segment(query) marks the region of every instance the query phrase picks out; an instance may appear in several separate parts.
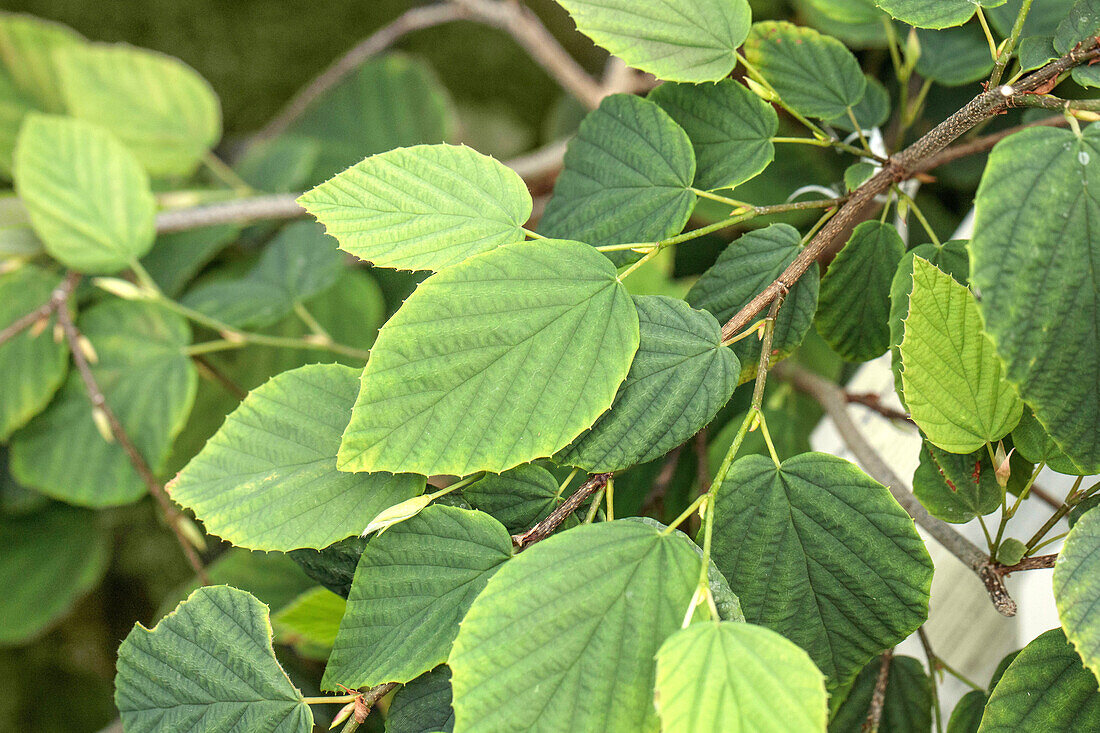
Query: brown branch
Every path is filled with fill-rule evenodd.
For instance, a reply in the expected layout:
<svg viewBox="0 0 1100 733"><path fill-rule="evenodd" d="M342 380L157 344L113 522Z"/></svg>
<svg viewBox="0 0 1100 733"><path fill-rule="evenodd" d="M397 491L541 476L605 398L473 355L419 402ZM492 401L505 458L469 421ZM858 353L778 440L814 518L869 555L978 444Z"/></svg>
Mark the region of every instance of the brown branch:
<svg viewBox="0 0 1100 733"><path fill-rule="evenodd" d="M893 650L889 649L884 652L881 657L880 667L874 688L871 702L867 717L861 728L864 733L877 733L881 719L885 702L885 695L889 677L890 668L893 657Z"/></svg>
<svg viewBox="0 0 1100 733"><path fill-rule="evenodd" d="M707 450L707 430L705 427L694 436L693 443L695 451L696 461L696 470L697 480L699 484L699 493L702 494L708 493L711 487L708 451Z"/></svg>
<svg viewBox="0 0 1100 733"><path fill-rule="evenodd" d="M575 491L570 497L543 520L523 534L512 536L513 544L517 552L551 535L561 523L594 494L606 487L608 481L611 477L612 473L600 473L592 476Z"/></svg>
<svg viewBox="0 0 1100 733"><path fill-rule="evenodd" d="M969 103L904 150L892 156L883 168L854 192L847 202L813 238L794 261L770 284L739 311L722 328L722 340L728 340L742 331L784 290L789 290L830 247L838 236L860 217L861 213L882 192L917 173L923 161L939 153L960 136L984 120L1006 111L1019 99L1050 82L1069 69L1100 57L1100 40L1092 39L1056 61L1025 77L1012 86L1005 85L978 95Z"/></svg>
<svg viewBox="0 0 1100 733"><path fill-rule="evenodd" d="M108 404L88 361L82 345L83 337L72 319L67 303L57 309L57 317L69 347L73 360L84 386L93 410L103 416L115 441L122 447L134 469L158 504L169 527L175 536L192 568L203 585L209 585L209 579L198 553L180 526L183 517L173 504L152 470L125 430L114 411Z"/></svg>
<svg viewBox="0 0 1100 733"><path fill-rule="evenodd" d="M782 362L773 369L773 373L779 378L816 399L834 424L846 445L870 476L887 487L898 502L916 522L945 548L979 576L986 588L996 609L1005 616L1015 616L1016 605L1009 595L992 559L946 523L930 515L904 483L867 441L856 426L849 413L843 391L839 387L814 373L789 362Z"/></svg>
<svg viewBox="0 0 1100 733"><path fill-rule="evenodd" d="M1059 554L1050 554L1027 557L1014 565L1009 566L999 565L994 568L995 572L1001 576L1005 576L1014 572L1039 569L1047 569L1054 568Z"/></svg>
<svg viewBox="0 0 1100 733"><path fill-rule="evenodd" d="M26 329L46 320L61 308L67 305L68 301L80 278L79 274L70 274L53 290L47 301L34 310L18 318L2 330L0 330L0 347Z"/></svg>
<svg viewBox="0 0 1100 733"><path fill-rule="evenodd" d="M887 419L913 424L911 418L906 412L892 408L883 404L879 396L874 393L854 393L844 392L845 401L850 404L859 404L876 412Z"/></svg>
<svg viewBox="0 0 1100 733"><path fill-rule="evenodd" d="M917 168L916 172L925 172L964 158L989 151L1000 141L1018 132L1032 127L1045 126L1060 127L1068 124L1065 115L1058 115L1049 118L1013 127L947 148L939 153L928 158L921 162Z"/></svg>

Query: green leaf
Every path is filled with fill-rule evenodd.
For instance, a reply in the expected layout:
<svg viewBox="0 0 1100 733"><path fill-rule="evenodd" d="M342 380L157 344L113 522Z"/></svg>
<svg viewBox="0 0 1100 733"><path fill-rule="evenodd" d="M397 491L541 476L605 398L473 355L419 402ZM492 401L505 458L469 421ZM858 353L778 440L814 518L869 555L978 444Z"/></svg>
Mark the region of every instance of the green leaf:
<svg viewBox="0 0 1100 733"><path fill-rule="evenodd" d="M1014 387L1004 379L1004 367L983 327L982 318L972 292L923 258L914 258L913 287L909 301L909 312L904 324L904 337L899 348L903 364L902 379L906 401L913 419L931 443L951 453L969 453L1003 437L1015 427L1022 415L1022 403Z"/></svg>
<svg viewBox="0 0 1100 733"><path fill-rule="evenodd" d="M463 146L421 145L371 156L298 198L301 204L323 224L344 250L375 265L412 270L439 270L462 261L475 254L524 239L523 225L531 215L532 200L521 177L495 160Z"/></svg>
<svg viewBox="0 0 1100 733"><path fill-rule="evenodd" d="M337 689L339 685L355 688L394 681L405 683L446 661L461 621L488 580L512 555L511 537L501 524L484 513L435 504L370 541L359 562L343 620L321 684L324 689Z"/></svg>
<svg viewBox="0 0 1100 733"><path fill-rule="evenodd" d="M647 98L660 105L687 134L692 144L697 165L694 181L696 187L706 190L732 188L758 175L776 157L772 140L778 130L778 117L773 107L739 83L727 79L712 85L700 86L670 83L659 85Z"/></svg>
<svg viewBox="0 0 1100 733"><path fill-rule="evenodd" d="M119 271L149 251L154 241L156 206L147 175L133 156L118 140L102 128L84 121L35 113L27 116L19 136L14 162L15 187L25 206L36 233L42 240L48 253L67 267L86 273L107 274Z"/></svg>
<svg viewBox="0 0 1100 733"><path fill-rule="evenodd" d="M658 721L653 705L655 671L653 659L664 640L680 628L698 579L700 561L690 542L680 533L663 534L657 528L635 521L617 521L577 527L535 544L505 565L489 582L464 618L450 658L457 729L479 733L486 731L545 730L657 731ZM569 705L554 704L569 699Z"/></svg>
<svg viewBox="0 0 1100 733"><path fill-rule="evenodd" d="M889 321L891 349L891 367L894 374L895 388L904 406L901 373L902 367L901 356L899 347L904 334L904 320L909 311L909 296L913 289L914 258L919 256L953 277L959 283L966 285L969 271L969 258L965 240L951 240L940 245L926 243L909 250L904 254L895 272L890 289L890 306Z"/></svg>
<svg viewBox="0 0 1100 733"><path fill-rule="evenodd" d="M976 452L964 455L945 452L925 440L920 453L920 462L913 478L913 492L933 516L952 523L965 523L979 516L983 516L994 512L1001 504L1002 490L996 480L994 467L984 446Z"/></svg>
<svg viewBox="0 0 1100 733"><path fill-rule="evenodd" d="M56 52L68 47L81 45L85 42L82 36L67 26L27 15L6 13L0 13L0 64L10 77L15 87L24 98L33 102L35 107L48 112L62 113L67 110L61 92Z"/></svg>
<svg viewBox="0 0 1100 733"><path fill-rule="evenodd" d="M166 295L177 299L187 285L216 255L237 238L240 231L238 226L230 224L206 227L158 235L153 247L141 261L142 265Z"/></svg>
<svg viewBox="0 0 1100 733"><path fill-rule="evenodd" d="M325 588L317 587L302 594L272 617L277 636L281 643L306 643L328 648L333 647L346 606L345 598Z"/></svg>
<svg viewBox="0 0 1100 733"><path fill-rule="evenodd" d="M152 177L189 176L221 137L221 112L217 96L210 84L193 69L178 59L155 52L126 45L82 44L63 47L55 55L62 92L68 110L73 116L103 126L128 146Z"/></svg>
<svg viewBox="0 0 1100 733"><path fill-rule="evenodd" d="M947 86L962 86L979 81L991 72L993 64L987 40L979 28L972 26L938 31L920 30L916 34L920 45L920 54L916 67L917 72L925 78Z"/></svg>
<svg viewBox="0 0 1100 733"><path fill-rule="evenodd" d="M1037 69L1058 58L1059 54L1053 49L1053 39L1049 37L1028 37L1021 40L1019 45L1018 54L1021 69L1026 71Z"/></svg>
<svg viewBox="0 0 1100 733"><path fill-rule="evenodd" d="M878 167L874 164L865 162L850 165L845 171L844 175L845 187L848 192L854 191L873 176L878 171Z"/></svg>
<svg viewBox="0 0 1100 733"><path fill-rule="evenodd" d="M449 667L442 665L420 676L401 687L394 696L386 717L386 733L451 733L454 728L454 712L452 707L451 674Z"/></svg>
<svg viewBox="0 0 1100 733"><path fill-rule="evenodd" d="M964 24L973 17L979 6L988 7L1003 5L1006 0L875 0L875 4L890 14L893 18L920 28L941 29Z"/></svg>
<svg viewBox="0 0 1100 733"><path fill-rule="evenodd" d="M1053 47L1059 55L1067 53L1080 43L1097 35L1100 30L1100 3L1096 0L1077 0L1074 4L1068 15L1063 18L1056 29L1053 39Z"/></svg>
<svg viewBox="0 0 1100 733"><path fill-rule="evenodd" d="M421 476L385 473L343 473L336 469L336 453L356 392L357 370L337 364L316 364L285 372L250 393L199 453L167 487L174 501L192 510L210 533L249 549L289 551L298 548L322 548L358 532L380 511L423 492L425 479Z"/></svg>
<svg viewBox="0 0 1100 733"><path fill-rule="evenodd" d="M630 65L667 81L700 83L717 81L729 75L736 65L736 50L744 42L751 23L751 13L748 0L672 0L655 4L630 2L626 0L560 0L560 4L569 11L579 30L595 42Z"/></svg>
<svg viewBox="0 0 1100 733"><path fill-rule="evenodd" d="M888 318L890 307L889 290L896 268L905 251L905 244L892 225L869 220L856 227L848 242L832 262L821 281L818 314L816 321L818 331L834 351L848 361L863 362L877 357L889 350L890 338Z"/></svg>
<svg viewBox="0 0 1100 733"><path fill-rule="evenodd" d="M796 26L786 21L768 21L754 24L745 46L746 58L778 93L783 102L801 114L829 120L847 116L849 108L853 108L865 97L866 79L855 57L840 41L809 28Z"/></svg>
<svg viewBox="0 0 1100 733"><path fill-rule="evenodd" d="M271 645L271 629L267 607L248 593L225 586L201 587L150 630L137 623L119 648L115 698L126 733L142 733L146 731L246 730L252 733L309 733L314 723L311 711L276 659Z"/></svg>
<svg viewBox="0 0 1100 733"><path fill-rule="evenodd" d="M1059 23L1068 16L1076 0L1035 0L1023 28L1022 37L1037 36L1052 37ZM1001 36L1007 37L1021 9L1023 0L1008 0L1008 2L985 11L990 23Z"/></svg>
<svg viewBox="0 0 1100 733"><path fill-rule="evenodd" d="M836 21L853 24L870 23L881 23L882 13L875 5L874 0L807 0L808 4L829 18Z"/></svg>
<svg viewBox="0 0 1100 733"><path fill-rule="evenodd" d="M14 431L44 409L64 380L68 367L67 346L54 340L52 327L57 317L51 316L46 324L36 324L16 335L0 346L0 442L6 441ZM25 265L11 272L0 275L0 330L48 302L54 289L61 284L61 279L33 265Z"/></svg>
<svg viewBox="0 0 1100 733"><path fill-rule="evenodd" d="M894 656L890 664L879 730L891 733L929 733L932 729L933 690L931 680L920 661L910 656ZM847 696L834 715L828 727L829 733L859 733L867 719L872 698L881 666L881 659L876 657L860 671Z"/></svg>
<svg viewBox="0 0 1100 733"><path fill-rule="evenodd" d="M1058 557L1054 572L1053 589L1063 629L1087 667L1100 678L1100 620L1094 612L1100 601L1100 512L1085 512L1074 524Z"/></svg>
<svg viewBox="0 0 1100 733"><path fill-rule="evenodd" d="M467 475L481 470L499 472L558 451L594 422L611 403L638 347L638 314L609 261L591 247L576 242L542 240L503 246L440 272L423 282L382 329L362 377L362 387L340 448L338 467L350 471L404 471L423 474Z"/></svg>
<svg viewBox="0 0 1100 733"><path fill-rule="evenodd" d="M1086 473L1071 460L1045 431L1030 409L1025 409L1023 417L1012 433L1012 440L1018 454L1033 463L1045 462L1050 469L1056 472L1076 476Z"/></svg>
<svg viewBox="0 0 1100 733"><path fill-rule="evenodd" d="M853 107L851 117L846 113L839 117L826 121L830 126L849 132L855 132L856 128L852 121L852 116L854 116L860 130L868 130L882 126L889 117L891 106L889 93L881 82L872 76L866 75L867 85L863 98Z"/></svg>
<svg viewBox="0 0 1100 733"><path fill-rule="evenodd" d="M12 173L12 158L19 130L26 114L33 109L30 102L17 90L14 84L0 63L0 174L10 178Z"/></svg>
<svg viewBox="0 0 1100 733"><path fill-rule="evenodd" d="M972 282L983 293L980 306L988 332L1006 366L1006 373L1045 429L1068 456L1087 473L1100 472L1100 443L1094 430L1100 418L1100 361L1079 356L1100 350L1100 280L1095 269L1081 264L1100 260L1100 241L1089 234L1100 225L1100 208L1089 180L1100 172L1100 126L1088 126L1079 138L1071 131L1046 128L1026 130L999 143L991 155L976 198L975 233L970 245Z"/></svg>
<svg viewBox="0 0 1100 733"><path fill-rule="evenodd" d="M524 464L500 474L489 474L461 490L462 495L473 507L489 514L502 523L512 535L524 532L546 517L567 497L558 497L558 481L547 469L532 464Z"/></svg>
<svg viewBox="0 0 1100 733"><path fill-rule="evenodd" d="M964 695L955 706L947 723L946 733L977 733L987 701L987 696L985 692L980 690L972 690Z"/></svg>
<svg viewBox="0 0 1100 733"><path fill-rule="evenodd" d="M189 326L180 316L148 303L108 300L82 312L77 325L95 349L99 361L90 366L106 400L143 457L156 473L162 469L175 436L183 429L195 395L197 378L194 366L184 350L190 342ZM11 471L23 484L67 502L93 508L131 503L144 495L147 489L120 445L106 442L95 426L87 392L78 374L74 370L51 405L11 438Z"/></svg>
<svg viewBox="0 0 1100 733"><path fill-rule="evenodd" d="M314 183L324 181L370 155L412 145L441 143L452 138L455 122L451 99L430 66L423 61L396 52L365 61L359 69L313 101L290 128L288 134L296 138L314 141L318 144L317 159L311 178Z"/></svg>
<svg viewBox="0 0 1100 733"><path fill-rule="evenodd" d="M1027 645L1008 666L1003 676L993 689L978 733L1017 733L1021 731L1042 731L1046 733L1067 733L1090 730L1100 730L1100 696L1096 677L1082 665L1081 659L1070 645L1061 629L1053 629L1041 635Z"/></svg>
<svg viewBox="0 0 1100 733"><path fill-rule="evenodd" d="M109 537L99 529L93 512L58 505L54 505L36 513L18 516L0 516L0 578L4 591L0 596L0 647L25 644L41 634L66 614L79 599L98 584L106 569L110 554Z"/></svg>
<svg viewBox="0 0 1100 733"><path fill-rule="evenodd" d="M827 699L823 676L803 650L780 635L764 627L732 622L704 622L694 624L673 634L662 645L657 655L656 697L658 710L665 730L687 733L707 733L720 730L732 733L766 731L810 732L823 730L827 721Z"/></svg>
<svg viewBox="0 0 1100 733"><path fill-rule="evenodd" d="M775 224L766 228L749 232L725 248L715 264L704 273L688 292L686 299L693 307L711 312L720 323L729 319L763 289L777 278L802 250L801 237L797 230L787 224ZM793 351L800 343L812 323L818 300L819 277L817 268L811 268L790 290L775 324L773 347L781 358ZM755 377L761 347L758 339L746 338L733 345L733 349L740 361L742 369L740 381L745 382Z"/></svg>
<svg viewBox="0 0 1100 733"><path fill-rule="evenodd" d="M640 324L640 344L627 377L609 410L555 460L580 467L592 473L618 471L657 458L688 439L708 424L729 399L737 385L742 368L732 349L722 346L720 325L709 313L692 309L685 301L659 296L634 296Z"/></svg>
<svg viewBox="0 0 1100 733"><path fill-rule="evenodd" d="M564 168L557 180L553 195L540 222L539 231L546 236L573 239L597 246L660 240L681 232L696 204L696 195L690 190L696 173L696 164L691 141L685 131L656 103L632 95L618 94L605 98L598 109L586 116L565 154Z"/></svg>
<svg viewBox="0 0 1100 733"><path fill-rule="evenodd" d="M308 576L328 589L346 599L349 594L357 564L368 542L368 538L353 536L340 541L319 550L307 549L293 550L286 555L294 560Z"/></svg>
<svg viewBox="0 0 1100 733"><path fill-rule="evenodd" d="M912 521L885 488L845 460L821 453L805 453L785 461L779 469L766 457L750 454L733 464L716 506L713 558L740 599L747 621L770 627L803 647L828 678L831 692L845 685L876 653L903 640L927 618L932 563Z"/></svg>

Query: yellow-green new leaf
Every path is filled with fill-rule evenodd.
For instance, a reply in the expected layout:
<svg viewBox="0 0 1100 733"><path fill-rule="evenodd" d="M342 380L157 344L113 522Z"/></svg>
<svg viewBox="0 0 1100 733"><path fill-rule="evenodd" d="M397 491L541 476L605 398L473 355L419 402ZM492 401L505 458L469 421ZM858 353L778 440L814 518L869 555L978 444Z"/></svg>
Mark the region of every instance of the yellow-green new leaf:
<svg viewBox="0 0 1100 733"><path fill-rule="evenodd" d="M50 255L68 267L88 274L110 274L123 269L148 252L154 242L156 205L147 175L129 150L103 127L80 120L34 113L26 118L18 139L14 160L15 187L25 206L34 229Z"/></svg>
<svg viewBox="0 0 1100 733"><path fill-rule="evenodd" d="M656 702L664 730L668 733L710 733L715 730L730 733L812 733L824 730L828 717L824 677L804 651L781 635L762 626L732 622L706 622L694 624L675 633L664 642L657 655Z"/></svg>
<svg viewBox="0 0 1100 733"><path fill-rule="evenodd" d="M339 450L338 467L345 471L379 471L463 475L483 471L499 472L553 453L568 444L608 408L626 375L639 343L639 319L632 301L609 260L588 245L558 239L508 244L443 270L425 281L381 330L362 377L360 392Z"/></svg>
<svg viewBox="0 0 1100 733"><path fill-rule="evenodd" d="M81 35L67 26L27 15L0 13L0 64L7 72L18 91L38 109L53 113L65 112L65 103L61 93L58 67L55 52L65 48L82 45L86 42Z"/></svg>
<svg viewBox="0 0 1100 733"><path fill-rule="evenodd" d="M1087 667L1100 679L1100 619L1094 610L1100 605L1100 512L1087 511L1073 524L1063 549L1059 554L1054 573L1053 588L1062 626Z"/></svg>
<svg viewBox="0 0 1100 733"><path fill-rule="evenodd" d="M314 723L311 710L274 657L268 607L246 592L222 585L199 588L150 630L137 623L119 648L115 698L126 733L167 733L177 731L247 731L251 733L309 733Z"/></svg>
<svg viewBox="0 0 1100 733"><path fill-rule="evenodd" d="M912 417L931 443L951 453L970 453L1007 435L1022 418L1023 405L1014 387L1004 377L1004 367L984 329L977 303L969 289L918 256L914 260L913 283L901 346L903 391Z"/></svg>
<svg viewBox="0 0 1100 733"><path fill-rule="evenodd" d="M173 500L192 510L209 532L248 549L287 551L300 548L322 548L360 531L382 510L423 492L425 477L390 473L344 473L336 469L336 455L357 388L358 370L338 364L316 364L281 373L251 393L168 487Z"/></svg>
<svg viewBox="0 0 1100 733"><path fill-rule="evenodd" d="M190 175L221 136L221 112L217 96L208 82L182 61L156 52L126 45L84 44L68 46L58 51L56 57L62 92L69 112L76 117L101 125L122 140L154 178Z"/></svg>
<svg viewBox="0 0 1100 733"><path fill-rule="evenodd" d="M736 65L736 50L744 41L751 23L751 11L747 0L664 0L660 2L638 2L634 0L558 0L572 15L580 31L631 66L648 72L663 80L696 83L717 81L727 76Z"/></svg>
<svg viewBox="0 0 1100 733"><path fill-rule="evenodd" d="M400 269L437 271L479 253L524 239L523 225L531 215L533 201L521 177L501 163L464 146L438 144L401 148L371 156L301 196L299 202L323 224L344 250L375 265Z"/></svg>

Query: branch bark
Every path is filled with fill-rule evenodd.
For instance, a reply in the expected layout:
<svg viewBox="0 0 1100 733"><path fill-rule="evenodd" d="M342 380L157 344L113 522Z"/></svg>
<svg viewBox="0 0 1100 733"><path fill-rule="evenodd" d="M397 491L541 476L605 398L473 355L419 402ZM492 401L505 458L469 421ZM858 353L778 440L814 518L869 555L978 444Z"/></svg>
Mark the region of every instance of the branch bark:
<svg viewBox="0 0 1100 733"><path fill-rule="evenodd" d="M877 733L881 719L885 701L885 694L888 683L890 667L893 657L893 648L882 653L879 672L877 677L867 718L861 728L864 733Z"/></svg>
<svg viewBox="0 0 1100 733"><path fill-rule="evenodd" d="M134 469L158 504L169 527L175 536L192 568L203 585L209 585L209 579L197 551L181 528L181 523L184 519L170 499L149 465L135 445L107 401L90 366L81 343L83 338L73 320L66 301L56 311L59 323L69 347L73 360L93 409L103 415L114 439L122 447ZM65 282L73 281L73 288L79 276L70 275Z"/></svg>
<svg viewBox="0 0 1100 733"><path fill-rule="evenodd" d="M50 317L61 308L67 305L70 297L80 279L79 275L71 274L63 280L51 294L47 301L34 310L18 318L2 330L0 330L0 347L23 331Z"/></svg>
<svg viewBox="0 0 1100 733"><path fill-rule="evenodd" d="M898 502L915 521L939 543L979 576L985 586L996 609L1004 616L1014 616L1017 608L996 569L996 563L975 545L944 522L930 515L904 483L866 440L850 416L843 390L827 380L809 371L788 362L782 362L771 370L777 377L817 400L836 427L846 445L870 476L887 487Z"/></svg>
<svg viewBox="0 0 1100 733"><path fill-rule="evenodd" d="M551 535L564 520L572 514L587 500L593 495L605 487L612 474L608 473L594 474L572 494L566 501L543 520L525 533L513 536L513 544L517 552Z"/></svg>
<svg viewBox="0 0 1100 733"><path fill-rule="evenodd" d="M943 151L952 142L983 120L1006 111L1026 95L1031 94L1066 71L1100 57L1100 39L1092 39L1065 56L1018 81L1014 86L1006 85L984 92L906 149L890 157L889 162L875 175L852 193L848 201L813 238L784 272L747 304L722 327L722 338L727 341L745 328L784 290L789 290L829 248L840 233L857 220L864 208L873 202L875 197L918 172L923 161Z"/></svg>

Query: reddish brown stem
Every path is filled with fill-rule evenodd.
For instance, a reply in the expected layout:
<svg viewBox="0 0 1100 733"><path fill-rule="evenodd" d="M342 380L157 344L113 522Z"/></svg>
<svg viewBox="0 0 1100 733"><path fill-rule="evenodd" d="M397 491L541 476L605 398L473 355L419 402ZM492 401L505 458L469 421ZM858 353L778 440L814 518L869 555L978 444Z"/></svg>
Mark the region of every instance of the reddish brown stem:
<svg viewBox="0 0 1100 733"><path fill-rule="evenodd" d="M612 474L608 473L594 474L572 494L566 501L543 520L525 533L513 536L513 544L517 552L549 536L575 511L590 497L605 487Z"/></svg>

